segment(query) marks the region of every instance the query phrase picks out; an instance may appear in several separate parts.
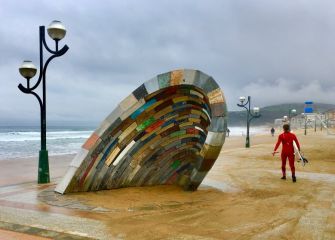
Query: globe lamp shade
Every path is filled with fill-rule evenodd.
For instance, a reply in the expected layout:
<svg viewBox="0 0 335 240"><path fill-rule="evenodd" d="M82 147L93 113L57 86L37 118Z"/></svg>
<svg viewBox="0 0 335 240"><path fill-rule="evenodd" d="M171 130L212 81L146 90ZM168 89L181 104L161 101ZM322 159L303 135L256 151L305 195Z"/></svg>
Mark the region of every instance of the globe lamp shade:
<svg viewBox="0 0 335 240"><path fill-rule="evenodd" d="M64 26L60 21L55 20L51 22L47 29L48 35L54 40L59 40L63 39L66 34L66 30Z"/></svg>
<svg viewBox="0 0 335 240"><path fill-rule="evenodd" d="M27 60L25 60L19 68L19 71L22 76L27 79L29 79L35 76L36 72L37 72L37 68L35 66L31 61Z"/></svg>

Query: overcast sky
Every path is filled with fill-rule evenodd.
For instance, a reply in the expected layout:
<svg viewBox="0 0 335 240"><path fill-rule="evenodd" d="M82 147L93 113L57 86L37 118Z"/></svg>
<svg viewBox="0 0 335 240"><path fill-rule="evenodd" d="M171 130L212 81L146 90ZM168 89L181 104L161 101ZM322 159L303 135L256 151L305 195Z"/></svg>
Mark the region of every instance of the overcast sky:
<svg viewBox="0 0 335 240"><path fill-rule="evenodd" d="M310 100L327 103L335 103L335 0L212 0L204 1L158 0L86 1L71 1L67 0L47 1L36 1L0 0L0 85L0 123L34 122L39 123L39 110L37 100L31 95L26 95L20 92L17 85L26 81L19 75L18 68L22 61L30 58L38 67L38 25L48 25L54 19L62 21L67 29L66 37L60 42L60 46L67 44L70 48L66 55L54 60L49 66L47 74L47 121L72 121L101 122L123 98L145 81L160 73L181 68L191 68L200 70L212 76L219 83L225 94L229 110L237 110L236 104L240 95L252 95L252 104L262 107L273 104ZM53 47L53 42L49 40L49 45Z"/></svg>

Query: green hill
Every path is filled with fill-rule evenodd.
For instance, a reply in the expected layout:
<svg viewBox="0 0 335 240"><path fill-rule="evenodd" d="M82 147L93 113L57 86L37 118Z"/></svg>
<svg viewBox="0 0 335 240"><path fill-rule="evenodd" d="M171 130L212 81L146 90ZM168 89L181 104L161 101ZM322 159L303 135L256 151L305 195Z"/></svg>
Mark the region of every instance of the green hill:
<svg viewBox="0 0 335 240"><path fill-rule="evenodd" d="M291 103L289 104L285 104L275 105L264 107L260 109L261 117L257 119L253 119L251 125L270 125L274 123L274 119L281 118L289 115L289 109L296 109L296 114L300 114L304 112L304 104L298 103ZM228 126L242 126L246 125L246 109L241 111L230 111L228 117ZM318 112L322 113L330 109L335 109L335 104L314 103L314 112Z"/></svg>

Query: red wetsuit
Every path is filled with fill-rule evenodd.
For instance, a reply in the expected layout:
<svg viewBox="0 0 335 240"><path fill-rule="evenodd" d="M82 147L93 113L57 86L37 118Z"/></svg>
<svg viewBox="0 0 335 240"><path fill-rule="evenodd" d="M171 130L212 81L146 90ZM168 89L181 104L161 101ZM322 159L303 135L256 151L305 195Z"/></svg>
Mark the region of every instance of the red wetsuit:
<svg viewBox="0 0 335 240"><path fill-rule="evenodd" d="M300 145L298 140L297 139L295 134L289 132L285 132L281 134L280 134L278 138L278 140L275 146L274 151L274 153L282 142L282 150L281 154L282 164L282 172L284 177L286 174L286 161L287 157L289 159L289 163L291 170L292 176L295 176L294 156L294 152L293 141L295 141L297 146L300 152Z"/></svg>

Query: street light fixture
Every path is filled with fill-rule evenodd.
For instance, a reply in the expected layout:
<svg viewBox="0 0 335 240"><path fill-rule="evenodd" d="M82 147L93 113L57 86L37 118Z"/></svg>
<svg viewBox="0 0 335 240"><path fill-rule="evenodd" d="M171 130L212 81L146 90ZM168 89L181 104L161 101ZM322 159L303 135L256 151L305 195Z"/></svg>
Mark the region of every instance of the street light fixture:
<svg viewBox="0 0 335 240"><path fill-rule="evenodd" d="M48 34L53 40L57 40L58 41L64 38L66 34L66 30L62 23L59 21L55 20L51 22L47 29Z"/></svg>
<svg viewBox="0 0 335 240"><path fill-rule="evenodd" d="M59 21L55 20L51 22L47 29L48 34L54 41L55 39L56 47L56 51L58 51L58 42L65 37L66 33L66 30L62 23Z"/></svg>
<svg viewBox="0 0 335 240"><path fill-rule="evenodd" d="M289 109L288 118L289 121L291 121L291 118L297 115L296 112L297 112L296 109Z"/></svg>
<svg viewBox="0 0 335 240"><path fill-rule="evenodd" d="M246 144L246 148L248 148L250 147L250 143L249 132L250 124L251 120L255 118L259 118L261 116L260 113L260 108L258 107L254 107L252 113L250 108L251 102L251 98L252 97L248 96L248 99L246 103L244 103L246 99L244 96L242 96L238 99L240 100L240 104L237 104L237 106L245 108L247 111L247 127Z"/></svg>
<svg viewBox="0 0 335 240"><path fill-rule="evenodd" d="M22 64L19 69L20 74L29 81L31 79L29 78L33 78L36 75L37 69L34 64L30 61L28 60L24 60Z"/></svg>
<svg viewBox="0 0 335 240"><path fill-rule="evenodd" d="M241 103L242 104L243 104L246 98L243 96L242 95L239 99Z"/></svg>
<svg viewBox="0 0 335 240"><path fill-rule="evenodd" d="M48 152L46 146L46 70L51 60L55 58L63 55L68 51L69 47L66 44L62 49L58 50L58 42L65 36L66 32L65 28L60 21L53 21L48 28L48 33L51 38L55 41L55 51L50 49L46 42L45 37L45 26L39 26L39 41L40 59L40 63L39 76L37 82L30 88L30 79L34 77L37 71L37 69L33 63L29 60L25 60L19 68L19 71L22 76L27 79L27 87L25 87L21 84L18 85L18 87L23 93L30 94L34 95L37 99L39 103L40 107L41 131L41 149L39 153L38 179L38 183L50 183L49 169ZM43 59L43 46L51 55L44 63ZM34 91L39 85L42 81L42 98Z"/></svg>

